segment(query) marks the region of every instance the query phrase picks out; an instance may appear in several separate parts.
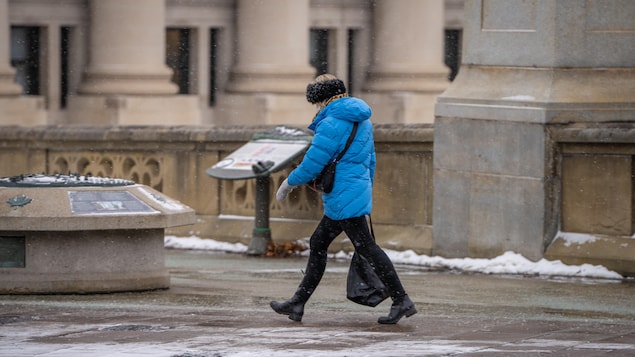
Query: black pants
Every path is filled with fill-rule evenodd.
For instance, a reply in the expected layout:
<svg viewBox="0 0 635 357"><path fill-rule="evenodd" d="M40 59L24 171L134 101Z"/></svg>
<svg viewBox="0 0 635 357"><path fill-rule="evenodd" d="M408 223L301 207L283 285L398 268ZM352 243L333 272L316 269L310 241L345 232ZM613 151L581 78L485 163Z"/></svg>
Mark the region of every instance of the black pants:
<svg viewBox="0 0 635 357"><path fill-rule="evenodd" d="M389 291L393 301L401 301L405 295L404 289L391 261L384 251L378 246L370 232L365 216L336 221L324 216L310 238L310 253L304 277L296 293L301 300L306 302L317 287L322 278L326 268L327 260L327 249L333 240L344 231L352 242L358 254L366 258Z"/></svg>

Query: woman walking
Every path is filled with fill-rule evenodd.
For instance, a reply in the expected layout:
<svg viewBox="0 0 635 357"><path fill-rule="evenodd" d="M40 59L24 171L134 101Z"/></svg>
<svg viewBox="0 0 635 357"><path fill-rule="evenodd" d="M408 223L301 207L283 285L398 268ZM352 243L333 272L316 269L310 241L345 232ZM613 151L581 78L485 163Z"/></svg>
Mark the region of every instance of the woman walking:
<svg viewBox="0 0 635 357"><path fill-rule="evenodd" d="M282 183L276 194L277 201L282 201L296 187L310 182L319 175L326 164L333 160L343 151L356 123L357 127L353 140L343 156L338 162L334 185L331 193L322 193L324 215L310 238L310 253L304 277L295 293L289 300L282 302L272 301L270 305L277 313L286 315L294 321L301 321L304 311L304 306L319 284L326 268L328 247L337 236L344 231L353 244L357 253L366 258L389 291L393 302L389 314L378 319L380 324L395 324L404 316L408 317L418 313L413 303L406 293L391 261L384 251L376 244L367 224L366 215L370 215L372 207L372 190L375 167L375 155L373 129L370 119L372 113L370 107L361 99L348 97L344 83L333 75L325 74L319 76L307 86L306 97L309 102L318 106L319 110L309 127L315 134L312 142L302 161Z"/></svg>

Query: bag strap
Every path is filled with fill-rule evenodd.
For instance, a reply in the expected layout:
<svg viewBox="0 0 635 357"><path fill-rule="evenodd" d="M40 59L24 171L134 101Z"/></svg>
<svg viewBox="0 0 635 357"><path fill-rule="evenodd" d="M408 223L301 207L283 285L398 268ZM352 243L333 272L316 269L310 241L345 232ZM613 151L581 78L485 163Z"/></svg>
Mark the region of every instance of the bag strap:
<svg viewBox="0 0 635 357"><path fill-rule="evenodd" d="M369 213L368 217L370 229L371 235L373 239L374 240L375 240L375 236L373 227L371 215Z"/></svg>
<svg viewBox="0 0 635 357"><path fill-rule="evenodd" d="M358 126L358 122L355 122L353 126L353 128L350 135L349 136L346 144L343 150L338 156L334 162L339 162L339 161L343 156L346 152L351 144L356 134L356 133Z"/></svg>

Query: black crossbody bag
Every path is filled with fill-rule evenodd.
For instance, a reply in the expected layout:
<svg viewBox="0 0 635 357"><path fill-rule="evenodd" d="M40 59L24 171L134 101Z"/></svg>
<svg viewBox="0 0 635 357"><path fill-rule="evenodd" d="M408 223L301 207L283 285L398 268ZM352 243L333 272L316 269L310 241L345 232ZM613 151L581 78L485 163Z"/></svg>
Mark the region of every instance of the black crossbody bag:
<svg viewBox="0 0 635 357"><path fill-rule="evenodd" d="M330 193L333 188L335 180L336 169L336 165L346 152L351 144L356 134L358 126L358 122L355 122L352 131L342 152L338 156L335 160L331 161L327 164L319 175L313 180L309 184L314 190L326 193Z"/></svg>

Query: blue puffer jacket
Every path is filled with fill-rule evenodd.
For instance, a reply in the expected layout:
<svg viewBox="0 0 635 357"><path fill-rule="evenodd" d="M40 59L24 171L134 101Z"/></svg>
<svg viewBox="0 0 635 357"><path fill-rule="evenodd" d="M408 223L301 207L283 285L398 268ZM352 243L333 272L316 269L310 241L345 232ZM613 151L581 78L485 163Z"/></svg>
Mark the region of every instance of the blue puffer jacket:
<svg viewBox="0 0 635 357"><path fill-rule="evenodd" d="M302 161L290 174L288 178L288 183L295 186L308 183L318 175L329 161L334 160L344 148L353 127L353 122L359 122L357 132L354 139L349 148L337 165L334 186L332 192L322 194L325 215L334 220L341 220L370 214L372 209L372 189L376 162L373 133L373 127L370 119L372 112L370 107L361 99L349 97L345 97L332 102L320 111L309 127L314 133L313 140Z"/></svg>

